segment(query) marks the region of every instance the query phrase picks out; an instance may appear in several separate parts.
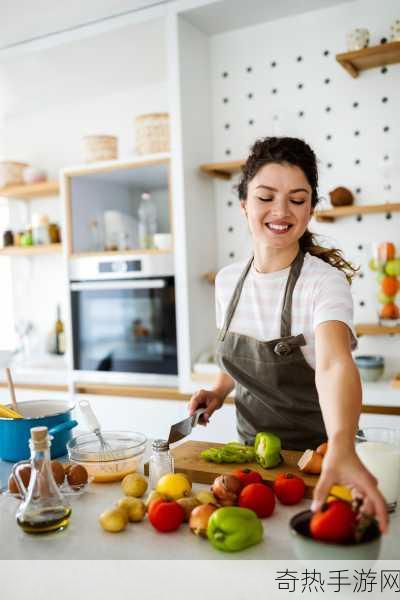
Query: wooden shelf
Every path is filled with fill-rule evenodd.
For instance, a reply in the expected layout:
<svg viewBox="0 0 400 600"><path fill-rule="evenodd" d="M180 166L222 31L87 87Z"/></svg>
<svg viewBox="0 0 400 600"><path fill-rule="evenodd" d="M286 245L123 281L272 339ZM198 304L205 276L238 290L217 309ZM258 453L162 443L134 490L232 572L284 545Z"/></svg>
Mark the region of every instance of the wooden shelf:
<svg viewBox="0 0 400 600"><path fill-rule="evenodd" d="M130 249L132 250L110 251L102 251L90 252L74 253L70 255L71 259L86 257L97 256L102 257L117 256L115 257L121 256L132 255L161 254L172 253L174 249Z"/></svg>
<svg viewBox="0 0 400 600"><path fill-rule="evenodd" d="M400 212L400 203L383 203L385 204L357 205L343 206L325 210L315 211L314 216L317 221L322 222L333 222L336 218L358 215L377 213L383 213Z"/></svg>
<svg viewBox="0 0 400 600"><path fill-rule="evenodd" d="M338 54L336 55L336 59L350 75L354 78L358 77L360 71L385 66L391 64L400 63L400 41L397 41L370 47L356 51Z"/></svg>
<svg viewBox="0 0 400 600"><path fill-rule="evenodd" d="M355 329L357 336L367 335L371 336L382 335L389 335L400 334L400 325L388 326L381 325L377 323L376 324L372 323L365 324L359 324L355 325Z"/></svg>
<svg viewBox="0 0 400 600"><path fill-rule="evenodd" d="M9 186L0 188L0 196L17 199L25 200L29 200L43 197L56 196L60 193L59 185L58 181L48 181L40 183L20 185L16 186Z"/></svg>
<svg viewBox="0 0 400 600"><path fill-rule="evenodd" d="M227 180L231 179L232 175L240 171L241 167L246 163L243 159L238 161L231 161L218 163L214 163L204 164L200 166L200 171L210 176L215 178Z"/></svg>
<svg viewBox="0 0 400 600"><path fill-rule="evenodd" d="M62 243L56 244L43 245L31 246L10 246L0 249L0 256L18 257L23 256L31 256L45 254L53 254L62 252Z"/></svg>
<svg viewBox="0 0 400 600"><path fill-rule="evenodd" d="M214 285L215 284L216 272L211 271L211 272L204 273L202 276L210 285Z"/></svg>
<svg viewBox="0 0 400 600"><path fill-rule="evenodd" d="M76 381L75 386L75 392L81 394L88 394L112 396L147 398L171 400L182 400L187 401L191 398L191 394L181 393L177 388L167 388L144 386L140 387L138 386L103 384L81 383Z"/></svg>

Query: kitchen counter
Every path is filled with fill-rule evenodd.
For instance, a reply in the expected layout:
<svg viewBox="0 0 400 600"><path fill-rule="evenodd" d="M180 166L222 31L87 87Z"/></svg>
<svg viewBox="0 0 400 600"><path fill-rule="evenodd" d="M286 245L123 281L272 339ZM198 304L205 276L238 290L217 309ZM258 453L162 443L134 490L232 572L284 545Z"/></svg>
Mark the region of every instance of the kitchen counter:
<svg viewBox="0 0 400 600"><path fill-rule="evenodd" d="M15 514L19 500L4 494L0 495L0 539L8 542L0 544L0 559L18 559L22 560L43 559L181 559L222 560L251 559L266 560L295 559L288 526L289 519L296 513L309 508L310 500L305 500L293 507L282 506L278 501L273 517L263 520L264 530L264 538L261 543L243 552L228 554L216 551L206 540L193 535L186 524L173 533L165 534L157 533L146 519L140 523L128 524L126 530L117 534L108 533L102 530L97 519L102 511L113 506L122 495L120 484L95 484L91 483L81 496L71 498L72 514L70 524L64 531L37 537L26 534L15 523ZM391 516L390 531L384 538L382 544L381 559L397 559L400 555L400 542L398 534L400 527L400 511ZM10 463L0 462L0 478L4 488L10 468ZM208 489L208 486L195 484L194 490Z"/></svg>

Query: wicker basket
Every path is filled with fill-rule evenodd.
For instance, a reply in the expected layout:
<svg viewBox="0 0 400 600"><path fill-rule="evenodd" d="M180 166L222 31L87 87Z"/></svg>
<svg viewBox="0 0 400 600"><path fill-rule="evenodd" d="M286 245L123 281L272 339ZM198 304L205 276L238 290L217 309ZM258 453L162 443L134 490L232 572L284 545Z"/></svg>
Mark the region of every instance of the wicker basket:
<svg viewBox="0 0 400 600"><path fill-rule="evenodd" d="M138 154L142 155L165 152L168 152L170 147L169 130L169 113L152 113L139 116L135 118L136 142L136 150Z"/></svg>
<svg viewBox="0 0 400 600"><path fill-rule="evenodd" d="M86 163L106 160L113 160L118 158L118 141L117 137L108 135L90 135L84 137L82 141L83 151L83 158Z"/></svg>
<svg viewBox="0 0 400 600"><path fill-rule="evenodd" d="M12 161L0 161L0 187L4 187L14 185L24 184L23 173L24 170L29 164Z"/></svg>

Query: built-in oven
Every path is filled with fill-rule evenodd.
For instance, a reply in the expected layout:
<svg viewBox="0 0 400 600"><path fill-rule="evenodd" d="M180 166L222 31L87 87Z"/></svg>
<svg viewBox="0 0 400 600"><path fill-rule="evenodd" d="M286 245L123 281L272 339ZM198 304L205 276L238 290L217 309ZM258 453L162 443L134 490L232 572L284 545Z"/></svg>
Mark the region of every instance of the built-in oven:
<svg viewBox="0 0 400 600"><path fill-rule="evenodd" d="M171 253L156 254L128 255L115 258L83 257L71 261L70 268L71 316L73 345L73 372L79 372L79 380L88 381L176 385L178 372L173 261Z"/></svg>

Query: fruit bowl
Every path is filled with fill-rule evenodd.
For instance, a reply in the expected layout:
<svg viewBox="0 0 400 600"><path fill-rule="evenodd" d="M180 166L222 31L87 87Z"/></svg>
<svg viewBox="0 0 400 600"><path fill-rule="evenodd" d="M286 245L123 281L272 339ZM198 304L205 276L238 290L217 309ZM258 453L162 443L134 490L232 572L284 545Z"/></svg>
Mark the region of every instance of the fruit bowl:
<svg viewBox="0 0 400 600"><path fill-rule="evenodd" d="M337 544L320 541L312 538L310 531L310 520L314 513L310 510L306 510L294 515L290 521L289 526L294 544L294 551L297 559L302 560L340 560L344 561L351 560L377 560L380 551L381 541L381 535L377 521L373 519L363 535L362 541Z"/></svg>
<svg viewBox="0 0 400 600"><path fill-rule="evenodd" d="M103 431L102 436L107 444L107 451L103 453L97 436L93 433L79 435L68 442L67 447L70 462L74 464L80 464L84 466L93 482L104 483L120 481L129 473L136 472L141 465L146 447L147 439L142 433L127 431L111 432Z"/></svg>

